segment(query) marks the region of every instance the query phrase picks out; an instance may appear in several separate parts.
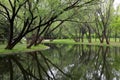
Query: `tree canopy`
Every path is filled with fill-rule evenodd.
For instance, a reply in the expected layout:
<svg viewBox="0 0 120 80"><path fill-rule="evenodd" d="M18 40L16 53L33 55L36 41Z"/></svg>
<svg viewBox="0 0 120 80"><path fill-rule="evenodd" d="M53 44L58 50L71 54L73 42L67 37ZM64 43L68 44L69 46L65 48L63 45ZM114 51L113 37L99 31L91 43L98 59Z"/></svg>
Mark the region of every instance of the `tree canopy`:
<svg viewBox="0 0 120 80"><path fill-rule="evenodd" d="M105 42L104 41L104 39L108 45L109 43L109 39L108 39L110 35L109 32L111 30L111 26L119 26L119 23L115 23L120 21L118 20L120 19L111 17L117 14L114 14L113 4L114 0L64 0L66 1L62 0L1 0L0 3L0 18L4 19L4 21L8 24L4 26L6 26L8 31L8 37L7 42L6 49L11 49L24 38L29 39L30 39L30 36L32 36L32 40L30 44L26 47L29 48L34 45L41 43L41 39L45 38L48 38L49 35L54 35L54 39L55 38L55 34L59 34L61 30L62 30L61 34L63 38L74 38L74 40L78 39L78 38L83 40L85 33L88 40L90 42L91 42L91 38L93 34L97 36L101 43ZM59 35L56 35L56 38L59 37Z"/></svg>

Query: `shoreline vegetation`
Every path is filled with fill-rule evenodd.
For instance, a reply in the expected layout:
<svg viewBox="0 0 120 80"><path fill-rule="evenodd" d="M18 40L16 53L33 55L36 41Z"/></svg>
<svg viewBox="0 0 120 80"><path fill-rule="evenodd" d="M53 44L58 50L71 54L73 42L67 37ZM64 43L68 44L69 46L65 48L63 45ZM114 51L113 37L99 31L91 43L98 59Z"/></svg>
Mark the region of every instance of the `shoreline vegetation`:
<svg viewBox="0 0 120 80"><path fill-rule="evenodd" d="M92 45L105 46L116 47L120 47L120 42L118 41L116 42L112 39L111 38L110 44L106 44L104 41L104 43L100 43L98 39L96 41L94 40L93 39L91 43L89 43L86 38L84 41L85 42L76 42L72 39L56 39L52 41L48 40L45 40L41 43L45 43L58 44L79 44L88 45Z"/></svg>
<svg viewBox="0 0 120 80"><path fill-rule="evenodd" d="M2 45L0 45L0 55L3 54L13 54L22 53L31 52L44 50L49 48L49 47L42 44L35 46L33 46L29 49L26 48L26 44L17 44L12 50L8 50L4 49L6 45L4 44Z"/></svg>
<svg viewBox="0 0 120 80"><path fill-rule="evenodd" d="M92 42L90 43L86 40L88 39L84 39L84 42L76 42L72 39L56 39L52 41L48 40L43 40L41 44L37 46L33 46L29 49L26 48L27 44L26 46L26 43L20 44L20 43L15 46L12 50L8 50L4 49L6 45L5 44L1 44L0 47L0 54L13 54L20 53L31 52L45 50L49 48L49 46L44 45L45 43L56 44L74 44L72 45L76 44L91 45L103 46L116 47L120 47L120 42L118 41L116 42L113 40L110 41L110 44L102 43L99 42L99 40L94 41L96 40L92 40Z"/></svg>

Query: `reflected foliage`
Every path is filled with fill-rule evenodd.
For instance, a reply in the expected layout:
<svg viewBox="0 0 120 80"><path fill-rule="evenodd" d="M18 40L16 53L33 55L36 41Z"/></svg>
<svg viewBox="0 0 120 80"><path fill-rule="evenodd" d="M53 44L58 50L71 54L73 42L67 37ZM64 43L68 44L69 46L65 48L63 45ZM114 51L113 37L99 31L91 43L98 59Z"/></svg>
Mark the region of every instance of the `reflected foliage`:
<svg viewBox="0 0 120 80"><path fill-rule="evenodd" d="M1 69L0 77L1 75L0 79L5 80L56 80L61 78L61 76L59 76L55 77L55 73L54 70L60 71L59 72L59 74L63 75L69 78L70 78L70 76L66 74L58 67L53 63L44 55L40 52L30 52L32 53L28 53L24 55L16 55L4 56L0 58L1 59L0 64L1 64L0 67L1 68L0 71Z"/></svg>
<svg viewBox="0 0 120 80"><path fill-rule="evenodd" d="M99 46L81 45L70 45L56 44L49 45L51 44L45 44L48 45L52 48L47 50L39 52L33 52L21 54L9 55L1 55L0 58L0 79L3 80L114 80L114 79L118 80L120 77L120 59L119 61L120 56L119 51L120 53L120 48L118 47L107 47Z"/></svg>
<svg viewBox="0 0 120 80"><path fill-rule="evenodd" d="M98 46L82 45L63 45L59 44L61 45L57 45L56 44L57 48L55 46L55 49L52 47L53 50L47 50L51 52L51 54L48 53L50 52L44 51L47 53L53 58L50 59L55 61L54 62L60 66L62 70L63 70L67 73L67 74L72 75L72 80L109 80L118 79L120 78L119 73L120 75L120 68L119 61L120 63L119 57L120 59L120 53L119 55L120 48L118 47L108 47ZM68 69L66 70L66 67ZM53 56L54 54L54 58Z"/></svg>

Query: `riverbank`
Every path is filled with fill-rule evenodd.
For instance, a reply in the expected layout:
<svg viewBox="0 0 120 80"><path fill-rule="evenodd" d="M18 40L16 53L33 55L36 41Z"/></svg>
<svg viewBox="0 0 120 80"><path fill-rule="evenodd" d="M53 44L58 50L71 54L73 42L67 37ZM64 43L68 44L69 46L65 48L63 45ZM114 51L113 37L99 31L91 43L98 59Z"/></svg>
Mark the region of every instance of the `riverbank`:
<svg viewBox="0 0 120 80"><path fill-rule="evenodd" d="M26 48L26 44L17 44L12 50L8 50L4 49L6 45L0 45L0 54L10 54L21 53L30 52L37 51L44 50L48 48L49 48L49 47L42 44L41 44L37 46L33 46L29 49Z"/></svg>
<svg viewBox="0 0 120 80"><path fill-rule="evenodd" d="M26 48L26 44L19 44L15 46L12 50L8 50L4 49L6 45L0 45L0 54L6 54L21 53L30 52L44 50L50 48L48 46L42 45L45 43L56 44L76 44L91 45L105 46L116 47L120 47L120 42L119 41L117 42L111 41L110 44L102 43L99 42L99 40L93 41L93 39L91 43L90 43L86 40L83 41L85 42L76 42L72 39L56 39L52 41L48 40L43 40L43 43L42 41L43 44L41 44L37 46L33 46L29 49Z"/></svg>
<svg viewBox="0 0 120 80"><path fill-rule="evenodd" d="M79 44L92 45L105 46L109 46L113 47L111 46L116 47L120 47L120 42L115 42L112 40L111 39L110 44L106 44L104 41L104 43L100 43L99 40L94 41L96 40L92 40L92 42L90 43L86 40L83 41L85 42L76 42L72 39L56 39L52 41L48 40L44 40L43 43L47 43L58 44Z"/></svg>

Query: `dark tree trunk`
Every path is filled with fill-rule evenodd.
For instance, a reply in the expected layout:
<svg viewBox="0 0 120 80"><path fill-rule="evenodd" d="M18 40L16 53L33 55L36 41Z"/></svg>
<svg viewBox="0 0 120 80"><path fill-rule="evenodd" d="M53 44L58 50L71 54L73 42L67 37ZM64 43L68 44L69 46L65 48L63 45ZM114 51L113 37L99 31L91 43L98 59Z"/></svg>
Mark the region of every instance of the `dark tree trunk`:
<svg viewBox="0 0 120 80"><path fill-rule="evenodd" d="M11 43L7 45L5 49L11 49L9 50L13 49L16 44L20 42L23 37L24 36L18 36L20 37L14 39L14 41L13 39Z"/></svg>
<svg viewBox="0 0 120 80"><path fill-rule="evenodd" d="M81 33L79 28L79 43L81 40L80 41L81 38Z"/></svg>
<svg viewBox="0 0 120 80"><path fill-rule="evenodd" d="M84 42L84 34L82 32L81 41Z"/></svg>
<svg viewBox="0 0 120 80"><path fill-rule="evenodd" d="M107 44L109 44L109 41L106 30L105 28L104 36Z"/></svg>
<svg viewBox="0 0 120 80"><path fill-rule="evenodd" d="M109 40L106 32L106 30L105 28L102 34L102 39L101 43L105 42L104 41L105 38L107 44L109 44Z"/></svg>
<svg viewBox="0 0 120 80"><path fill-rule="evenodd" d="M90 26L86 21L86 24L85 24L88 30L88 42L91 43L91 30Z"/></svg>
<svg viewBox="0 0 120 80"><path fill-rule="evenodd" d="M115 42L117 42L117 32L115 32Z"/></svg>
<svg viewBox="0 0 120 80"><path fill-rule="evenodd" d="M37 42L39 38L40 27L39 27L36 34L35 44L34 44L36 47L37 43Z"/></svg>
<svg viewBox="0 0 120 80"><path fill-rule="evenodd" d="M109 40L107 36L106 37L106 43L109 44Z"/></svg>
<svg viewBox="0 0 120 80"><path fill-rule="evenodd" d="M32 38L31 42L30 42L30 44L27 46L27 48L31 48L33 44L34 45L35 44L35 46L39 45L43 41L44 38L43 37L40 37L37 39L37 42L36 42L36 38ZM35 43L36 43L36 44Z"/></svg>
<svg viewBox="0 0 120 80"><path fill-rule="evenodd" d="M91 32L89 30L88 40L90 44L92 42L91 37Z"/></svg>
<svg viewBox="0 0 120 80"><path fill-rule="evenodd" d="M9 32L8 36L9 34L8 43L5 49L12 49L13 47L12 46L13 34L13 25L14 27L13 21L10 20L10 27Z"/></svg>

